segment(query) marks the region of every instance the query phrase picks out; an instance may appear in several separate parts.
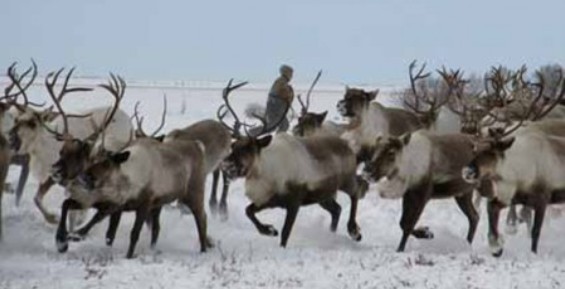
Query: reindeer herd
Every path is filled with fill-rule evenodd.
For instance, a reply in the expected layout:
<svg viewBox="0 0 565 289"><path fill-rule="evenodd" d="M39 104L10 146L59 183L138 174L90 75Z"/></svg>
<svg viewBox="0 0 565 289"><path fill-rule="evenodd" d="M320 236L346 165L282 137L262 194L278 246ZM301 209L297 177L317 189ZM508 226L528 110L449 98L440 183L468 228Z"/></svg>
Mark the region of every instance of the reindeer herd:
<svg viewBox="0 0 565 289"><path fill-rule="evenodd" d="M437 70L437 78L414 62L409 66L410 87L399 94L403 108L384 106L378 99L378 92L347 87L344 96L336 105L337 111L344 119L343 123L325 121L328 111L315 113L309 110L310 96L319 74L304 99L296 96L302 108L292 133L271 133L281 121L268 123L263 115L253 113L254 124L243 121L232 107L230 93L246 84L229 82L222 93L223 103L217 110L217 119L207 119L159 135L165 123L167 104L166 97L160 126L152 133L145 133L137 104L131 117L119 107L128 85L122 78L111 73L109 83L96 86L113 98L113 105L71 113L66 111L61 103L67 94L89 92L95 88L69 87L74 68L67 72L63 69L47 74L43 83L54 105L30 102L27 91L37 78L37 66L32 60L32 66L21 74L17 73L15 63L7 69L8 84L0 103L0 117L2 132L0 139L0 187L3 188L9 165L17 164L23 167L16 194L20 197L29 170L40 183L34 201L47 222L58 224L55 238L58 252L67 252L70 241L81 241L94 226L109 216L106 244L112 245L123 212L136 212L126 257L132 258L144 222L150 227L152 248L157 243L160 229L159 217L163 206L175 202L191 212L195 220L202 253L213 245L206 231L205 184L209 173L213 178L209 209L227 218L227 198L230 182L240 178L245 180L245 194L250 201L245 212L260 234L277 237L279 233L274 226L260 221L256 213L269 208L281 207L287 212L281 232L280 246L286 247L296 216L302 206L317 204L331 215L330 230L337 231L342 206L336 201L337 191L349 195L350 206L347 230L352 240L361 241L361 230L356 220L358 204L372 183L383 199L402 199L401 238L397 251L404 251L409 237L433 239L433 232L425 226L415 227L429 199L452 198L468 220L467 242L472 243L479 221L478 207L482 198L487 199L488 239L493 256L501 256L503 249L503 240L498 227L501 209L510 206L506 224L514 228L520 220L530 224L533 253L537 251L542 224L548 205L565 202L565 82L561 68L554 69L551 81L540 71L529 77L525 67L516 70L494 67L481 79L484 87L472 89L460 70ZM61 205L59 218L44 206L43 198L54 184L65 188L66 198ZM78 220L83 211L91 208L97 212L78 229ZM218 206L216 193L221 175L223 183L222 195ZM448 120L457 124L443 130L439 123ZM0 205L0 239L2 235L1 209ZM229 115L235 121L231 124L225 119ZM518 215L517 205L524 205Z"/></svg>

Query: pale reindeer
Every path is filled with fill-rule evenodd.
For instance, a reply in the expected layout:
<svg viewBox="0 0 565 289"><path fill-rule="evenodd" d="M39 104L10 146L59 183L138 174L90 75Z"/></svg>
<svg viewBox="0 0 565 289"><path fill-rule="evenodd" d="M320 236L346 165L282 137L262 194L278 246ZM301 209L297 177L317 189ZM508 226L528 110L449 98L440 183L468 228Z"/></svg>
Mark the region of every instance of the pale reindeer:
<svg viewBox="0 0 565 289"><path fill-rule="evenodd" d="M67 241L81 241L96 224L103 220L106 216L110 215L109 225L106 234L106 245L112 246L123 211L130 211L136 209L131 207L124 207L118 208L114 205L103 202L93 204L84 201L83 190L76 190L76 178L81 174L94 162L113 153L118 152L130 145L134 136L138 139L149 138L159 142L163 142L164 136L156 136L164 126L167 108L166 97L164 97L164 107L160 125L152 134L146 134L142 127L143 118L138 115L138 106L139 102L135 104L134 115L138 126L135 131L130 131L130 139L120 148L109 151L104 146L104 133L117 110L125 89L125 82L117 77L114 82L107 86L109 90L118 92L114 105L108 112L101 126L90 136L84 140L77 139L68 133L68 129L64 129L65 133L59 137L66 141L59 153L60 159L52 166L52 177L61 184L69 188L69 194L61 209L61 218L56 235L56 243L59 252L66 252L69 246ZM70 233L67 230L66 222L68 213L78 209L87 208L91 206L97 209L96 214L83 226L79 229ZM161 210L161 206L157 206L151 210L146 222L151 228L151 240L152 248L156 244L160 229L159 217ZM59 103L58 105L61 115L66 115ZM97 138L102 140L97 147L95 143Z"/></svg>
<svg viewBox="0 0 565 289"><path fill-rule="evenodd" d="M143 222L165 204L177 200L190 208L196 221L202 253L211 245L206 235L207 229L204 205L204 188L206 175L205 148L201 142L178 139L166 139L162 142L150 137L134 140L120 152L104 154L90 161L90 165L75 179L70 182L69 188L73 197L63 203L62 210L90 207L98 208L98 221L108 215L126 210L135 210L136 216L130 239L130 243L126 257L132 258ZM56 240L66 242L65 236L58 235Z"/></svg>
<svg viewBox="0 0 565 289"><path fill-rule="evenodd" d="M348 141L350 146L357 156L358 162L368 160L376 148L374 141L378 136L399 136L405 133L432 126L437 115L437 111L442 105L444 101L432 95L423 94L419 92L417 82L427 78L429 73L424 74L425 65L414 75L415 62L411 62L409 69L412 93L414 94L416 101L427 101L427 108L425 111L419 103L411 104L407 103L407 105L413 107L414 112L398 108L386 107L375 101L379 90L368 92L359 89L351 88L347 88L343 99L338 102L337 107L340 114L345 117L353 118L353 121L342 137Z"/></svg>
<svg viewBox="0 0 565 289"><path fill-rule="evenodd" d="M565 122L557 120L547 120L538 122L528 123L522 127L523 121L513 124L513 127L501 133L499 132L481 141L477 146L477 155L462 171L463 178L472 184L487 178L493 185L492 195L486 196L490 199L487 206L489 217L489 245L494 256L500 256L503 251L503 240L498 231L498 222L500 210L506 206L514 204L522 204L534 209L534 221L531 230L532 243L531 248L532 252L537 252L540 233L547 206L554 203L561 203L565 201L565 183L562 176L565 171L563 164L565 152L565 139L562 134L565 130ZM534 114L534 119L543 117L554 106L562 100L565 94L565 81L563 81L553 104ZM543 93L543 84L535 100L540 100ZM535 110L532 106L527 113L528 119Z"/></svg>
<svg viewBox="0 0 565 289"><path fill-rule="evenodd" d="M446 134L440 135L430 131L419 130L412 133L407 133L400 137L389 136L380 138L376 140L380 145L370 161L366 163L362 173L368 181L378 182L378 191L383 198L402 198L402 216L400 222L400 226L403 232L397 251L404 251L409 236L413 235L418 238L433 238L433 233L426 228L414 228L428 201L432 199L454 198L458 206L468 219L469 227L467 234L467 242L472 243L479 218L472 202L472 195L475 185L466 183L462 178L460 172L461 168L473 158L473 143L470 135L458 134Z"/></svg>
<svg viewBox="0 0 565 289"><path fill-rule="evenodd" d="M4 94L0 103L0 112L1 132L6 139L9 139L9 132L12 128L14 124L14 119L22 112L14 107L16 104L15 99L21 94L26 102L26 106L42 106L42 104L34 103L28 100L26 92L34 82L37 76L37 66L34 60L32 59L32 66L25 71L20 76L16 71L16 62L13 63L8 67L6 75L11 82L5 89ZM15 191L16 198L14 199L17 207L20 203L23 195L23 191L29 175L29 155L16 154L12 152L9 163L21 166L20 175ZM6 184L6 189L12 191L13 189L10 185ZM13 88L17 88L17 91L12 93ZM29 75L29 78L25 84L24 81Z"/></svg>
<svg viewBox="0 0 565 289"><path fill-rule="evenodd" d="M330 121L325 121L328 112L316 113L309 111L312 90L320 78L322 71L319 71L307 93L304 101L300 95L297 96L301 109L297 124L292 129L293 134L299 136L310 136L317 134L340 136L347 130L347 124L341 124Z"/></svg>
<svg viewBox="0 0 565 289"><path fill-rule="evenodd" d="M79 139L85 138L92 134L103 122L108 111L108 107L99 107L83 111L83 115L68 115L64 117L53 113L50 109L42 111L37 111L27 108L16 118L14 127L10 132L10 145L19 154L28 154L30 158L30 166L33 174L40 182L34 201L46 220L50 223L56 223L56 216L48 211L43 204L42 200L51 187L55 182L50 175L52 166L57 160L59 152L64 143L58 136L60 127L67 127L70 134ZM128 139L132 126L128 115L119 108L108 125L104 141L107 147L121 147ZM66 94L74 92L83 92L93 90L90 88L68 88L68 83L75 69L71 69L65 78L62 88L57 94L55 90L56 82L63 71L63 68L56 72L49 73L44 81L50 96L60 102ZM116 97L119 91L109 91ZM109 90L108 86L103 87Z"/></svg>
<svg viewBox="0 0 565 289"><path fill-rule="evenodd" d="M548 97L546 91L548 90L546 82L540 72L535 72L540 82L534 83L524 80L524 75L527 67L523 66L516 71L504 70L500 67L493 67L485 77L484 84L484 92L475 92L471 95L466 87L469 81L452 74L441 74L455 96L448 105L450 109L460 116L462 132L478 136L486 136L488 127L499 127L491 131L500 131L500 127L510 125L514 122L520 122L526 114L530 114L530 120L542 121L543 120L560 119L555 111L559 107L555 101L556 95ZM517 221L527 222L529 230L531 228L531 210L524 206L518 215L516 206L512 204L507 217L507 232L513 234L517 233ZM549 134L559 136L565 136L565 131L561 131L553 126L543 126L539 128ZM555 85L559 86L563 77L563 72L559 72ZM477 209L481 199L479 195L474 202ZM560 87L549 87L549 91L558 92ZM490 185L483 183L479 188L490 188Z"/></svg>
<svg viewBox="0 0 565 289"><path fill-rule="evenodd" d="M348 194L351 200L350 218L347 226L350 236L358 242L361 238L361 232L355 220L358 200L361 194L357 181L355 156L345 141L337 137L327 136L315 136L307 138L294 137L283 132L274 136L264 134L279 123L273 123L267 124L266 120L258 116L254 116L262 121L262 130L259 134L240 136L232 145L232 152L224 163L224 170L231 178L245 178L245 185L246 195L252 202L246 209L246 214L261 234L271 236L277 236L278 232L272 225L264 224L257 219L256 213L268 208L280 207L286 209L286 216L282 231L280 245L285 247L298 212L301 206L312 204L318 204L330 213L332 218L330 226L331 231L336 231L342 207L335 201L336 192L340 190ZM226 106L231 109L228 99L225 98Z"/></svg>

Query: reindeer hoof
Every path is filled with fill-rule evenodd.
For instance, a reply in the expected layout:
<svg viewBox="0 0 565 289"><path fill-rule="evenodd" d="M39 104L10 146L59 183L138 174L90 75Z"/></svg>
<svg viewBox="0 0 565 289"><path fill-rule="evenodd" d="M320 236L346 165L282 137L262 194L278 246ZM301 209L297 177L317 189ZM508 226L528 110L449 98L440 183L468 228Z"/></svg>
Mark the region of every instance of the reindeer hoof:
<svg viewBox="0 0 565 289"><path fill-rule="evenodd" d="M275 237L278 236L278 231L271 225L265 225L265 226L261 228L259 232L264 235L271 236Z"/></svg>
<svg viewBox="0 0 565 289"><path fill-rule="evenodd" d="M492 252L491 254L494 255L492 256L498 258L502 256L503 252L503 249L501 248L497 250Z"/></svg>
<svg viewBox="0 0 565 289"><path fill-rule="evenodd" d="M348 232L350 236L353 240L358 242L361 241L362 237L361 233L360 232L360 228L355 224L353 225L349 225L348 228Z"/></svg>
<svg viewBox="0 0 565 289"><path fill-rule="evenodd" d="M82 235L75 233L69 233L68 237L67 235L67 240L73 242L78 242L83 241L85 237Z"/></svg>
<svg viewBox="0 0 565 289"><path fill-rule="evenodd" d="M214 248L214 243L212 239L208 237L206 239L206 244L205 244L207 248L212 249L210 248Z"/></svg>
<svg viewBox="0 0 565 289"><path fill-rule="evenodd" d="M56 240L56 243L57 249L59 253L63 253L67 252L69 247L68 242L59 240Z"/></svg>
<svg viewBox="0 0 565 289"><path fill-rule="evenodd" d="M412 234L415 238L420 239L432 239L434 238L434 234L433 233L429 228L430 227L420 227L422 228L418 228L414 229Z"/></svg>

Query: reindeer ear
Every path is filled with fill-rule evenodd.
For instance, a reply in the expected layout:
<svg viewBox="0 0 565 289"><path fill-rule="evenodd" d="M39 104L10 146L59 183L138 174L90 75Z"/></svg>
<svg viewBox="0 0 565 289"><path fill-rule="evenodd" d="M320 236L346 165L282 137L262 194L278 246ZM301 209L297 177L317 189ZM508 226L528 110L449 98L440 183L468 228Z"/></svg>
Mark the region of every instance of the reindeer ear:
<svg viewBox="0 0 565 289"><path fill-rule="evenodd" d="M130 156L130 152L129 151L125 151L125 152L114 153L110 155L110 160L114 163L119 165L120 164L128 160Z"/></svg>
<svg viewBox="0 0 565 289"><path fill-rule="evenodd" d="M159 142L163 142L165 137L165 135L164 134L160 135L153 138Z"/></svg>
<svg viewBox="0 0 565 289"><path fill-rule="evenodd" d="M272 136L270 135L268 135L261 138L257 139L257 143L259 147L259 148L263 148L269 145L272 139Z"/></svg>
<svg viewBox="0 0 565 289"><path fill-rule="evenodd" d="M375 99L376 99L377 96L379 92L379 89L377 89L368 93L368 97L369 101L371 101Z"/></svg>
<svg viewBox="0 0 565 289"><path fill-rule="evenodd" d="M511 147L515 140L515 137L512 137L505 140L501 140L496 143L496 148L501 151L504 151Z"/></svg>
<svg viewBox="0 0 565 289"><path fill-rule="evenodd" d="M323 111L325 112L316 115L316 119L319 123L323 123L323 122L325 119L327 115L328 111Z"/></svg>
<svg viewBox="0 0 565 289"><path fill-rule="evenodd" d="M405 133L404 135L400 136L400 140L402 144L403 145L407 145L409 142L411 137L411 133Z"/></svg>

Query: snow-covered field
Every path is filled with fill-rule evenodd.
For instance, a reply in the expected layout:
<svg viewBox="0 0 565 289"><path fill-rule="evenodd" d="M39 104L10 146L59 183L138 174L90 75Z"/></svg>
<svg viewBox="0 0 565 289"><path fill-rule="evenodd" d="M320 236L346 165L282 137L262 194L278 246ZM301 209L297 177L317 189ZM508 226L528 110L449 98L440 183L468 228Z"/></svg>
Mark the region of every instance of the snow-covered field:
<svg viewBox="0 0 565 289"><path fill-rule="evenodd" d="M398 225L402 202L380 199L373 189L360 203L358 221L363 233L363 240L357 244L348 237L345 224L348 215L349 199L341 195L337 198L343 209L341 223L336 234L329 232L329 215L318 206L303 207L300 211L286 250L279 247L279 239L260 235L245 215L244 208L248 204L243 191L243 180L232 183L229 200L229 219L223 222L208 212L209 235L215 240L215 248L204 254L200 254L194 221L191 215L182 215L174 208L166 209L161 216L162 228L156 252L149 249L149 234L145 227L137 247L137 258L130 260L124 259L133 220L132 214L123 218L113 248L104 245L105 222L94 229L86 240L80 243L72 243L68 253L59 254L54 244L55 227L47 224L41 217L32 200L38 184L36 179L30 178L20 207L14 207L14 195L5 194L3 199L4 239L0 246L0 288L270 288L565 288L565 218L548 218L543 229L538 256L530 253L530 241L524 226L516 236L506 236L505 254L499 260L490 256L486 238L487 227L484 208L473 246L466 244L467 221L453 200L432 201L425 210L419 224L428 226L435 232L435 240L409 239L406 253L395 253L401 232ZM221 86L209 84L205 88L133 86L127 90L123 106L130 113L136 101L141 101L141 111L146 117L147 131L156 126L162 109L162 93L168 94L169 106L165 130L186 126L198 120L214 117L221 100L220 94ZM315 111L329 110L331 118L337 118L335 103L344 94L340 86L320 87L320 92L315 92L311 107ZM242 112L246 104L253 102L263 103L266 96L266 86L256 86L234 92L232 98L236 109ZM84 108L109 102L112 98L100 89L88 96L69 95L65 101L65 107L76 109ZM272 210L259 214L261 219L280 228L284 219L283 210ZM64 195L60 188L55 188L45 200L50 210L57 211ZM41 87L30 92L38 101L45 92ZM18 171L13 168L8 179L15 183Z"/></svg>

